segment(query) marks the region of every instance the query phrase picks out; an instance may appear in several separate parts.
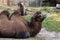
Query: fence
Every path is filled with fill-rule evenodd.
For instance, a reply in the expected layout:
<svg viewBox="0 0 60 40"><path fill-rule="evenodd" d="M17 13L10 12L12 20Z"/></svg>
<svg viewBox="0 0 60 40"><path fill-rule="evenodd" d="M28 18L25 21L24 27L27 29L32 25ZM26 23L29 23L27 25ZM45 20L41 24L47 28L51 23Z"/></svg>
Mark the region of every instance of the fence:
<svg viewBox="0 0 60 40"><path fill-rule="evenodd" d="M25 6L44 6L45 5L46 6L46 5L49 6L49 5L55 6L56 5L56 2L52 2L52 1L50 2L49 0L0 0L0 5L8 5L8 6L14 6L14 5L17 5L18 2L23 1L23 2ZM51 4L52 3L52 4ZM52 5L53 4L53 5Z"/></svg>

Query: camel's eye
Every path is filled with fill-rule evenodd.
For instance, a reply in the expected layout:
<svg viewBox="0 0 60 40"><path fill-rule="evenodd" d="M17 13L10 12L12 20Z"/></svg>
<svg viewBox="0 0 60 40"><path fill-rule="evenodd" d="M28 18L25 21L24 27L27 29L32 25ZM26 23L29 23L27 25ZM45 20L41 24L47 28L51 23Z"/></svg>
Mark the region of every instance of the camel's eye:
<svg viewBox="0 0 60 40"><path fill-rule="evenodd" d="M40 13L37 17L37 18L41 18L42 16Z"/></svg>

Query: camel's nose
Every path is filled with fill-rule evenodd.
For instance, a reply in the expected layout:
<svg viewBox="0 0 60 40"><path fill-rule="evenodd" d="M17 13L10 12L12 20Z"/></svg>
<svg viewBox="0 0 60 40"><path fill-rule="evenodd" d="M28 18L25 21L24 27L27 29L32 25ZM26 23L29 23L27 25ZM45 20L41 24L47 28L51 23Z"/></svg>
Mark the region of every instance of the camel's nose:
<svg viewBox="0 0 60 40"><path fill-rule="evenodd" d="M47 16L47 14L42 14L45 19Z"/></svg>
<svg viewBox="0 0 60 40"><path fill-rule="evenodd" d="M30 33L28 32L21 32L17 34L16 33L16 38L29 38L30 37Z"/></svg>

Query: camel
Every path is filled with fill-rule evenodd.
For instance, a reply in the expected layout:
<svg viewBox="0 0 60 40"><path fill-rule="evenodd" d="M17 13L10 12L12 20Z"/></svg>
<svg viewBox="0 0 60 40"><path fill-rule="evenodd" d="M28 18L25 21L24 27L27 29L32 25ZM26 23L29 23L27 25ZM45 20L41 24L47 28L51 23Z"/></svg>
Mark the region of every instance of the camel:
<svg viewBox="0 0 60 40"><path fill-rule="evenodd" d="M40 31L42 27L42 23L43 21L46 17L46 15L44 15L40 12L36 12L31 18L30 22L26 21L21 15L18 11L16 11L13 13L12 14L10 18L9 17L9 12L4 10L4 11L1 12L0 17L0 36L4 37L8 37L11 38L9 37L16 38L24 38L35 37Z"/></svg>

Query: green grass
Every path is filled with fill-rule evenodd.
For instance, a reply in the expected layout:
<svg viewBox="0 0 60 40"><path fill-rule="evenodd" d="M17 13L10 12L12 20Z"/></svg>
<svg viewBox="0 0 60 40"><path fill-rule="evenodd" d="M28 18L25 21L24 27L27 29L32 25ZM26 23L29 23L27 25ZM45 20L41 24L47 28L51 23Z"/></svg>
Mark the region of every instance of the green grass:
<svg viewBox="0 0 60 40"><path fill-rule="evenodd" d="M47 30L52 31L60 31L60 21L58 21L54 20L54 17L49 17L45 19L43 23L44 26ZM56 16L56 18L57 18L57 17Z"/></svg>
<svg viewBox="0 0 60 40"><path fill-rule="evenodd" d="M43 27L46 28L48 31L60 31L60 9L56 9L55 7L37 7L35 8L35 7L25 7L32 10L31 11L33 11L33 12L30 12L29 11L27 12L28 15L27 16L24 16L25 19L26 19L28 22L33 14L38 10L41 11L43 14L45 13L47 14L47 18L43 21ZM12 10L9 10L10 13L14 12ZM0 10L2 10L3 8L0 7ZM5 9L5 8L4 8Z"/></svg>
<svg viewBox="0 0 60 40"><path fill-rule="evenodd" d="M32 15L26 15L28 16L24 16L24 19L28 21L30 20L31 16Z"/></svg>

